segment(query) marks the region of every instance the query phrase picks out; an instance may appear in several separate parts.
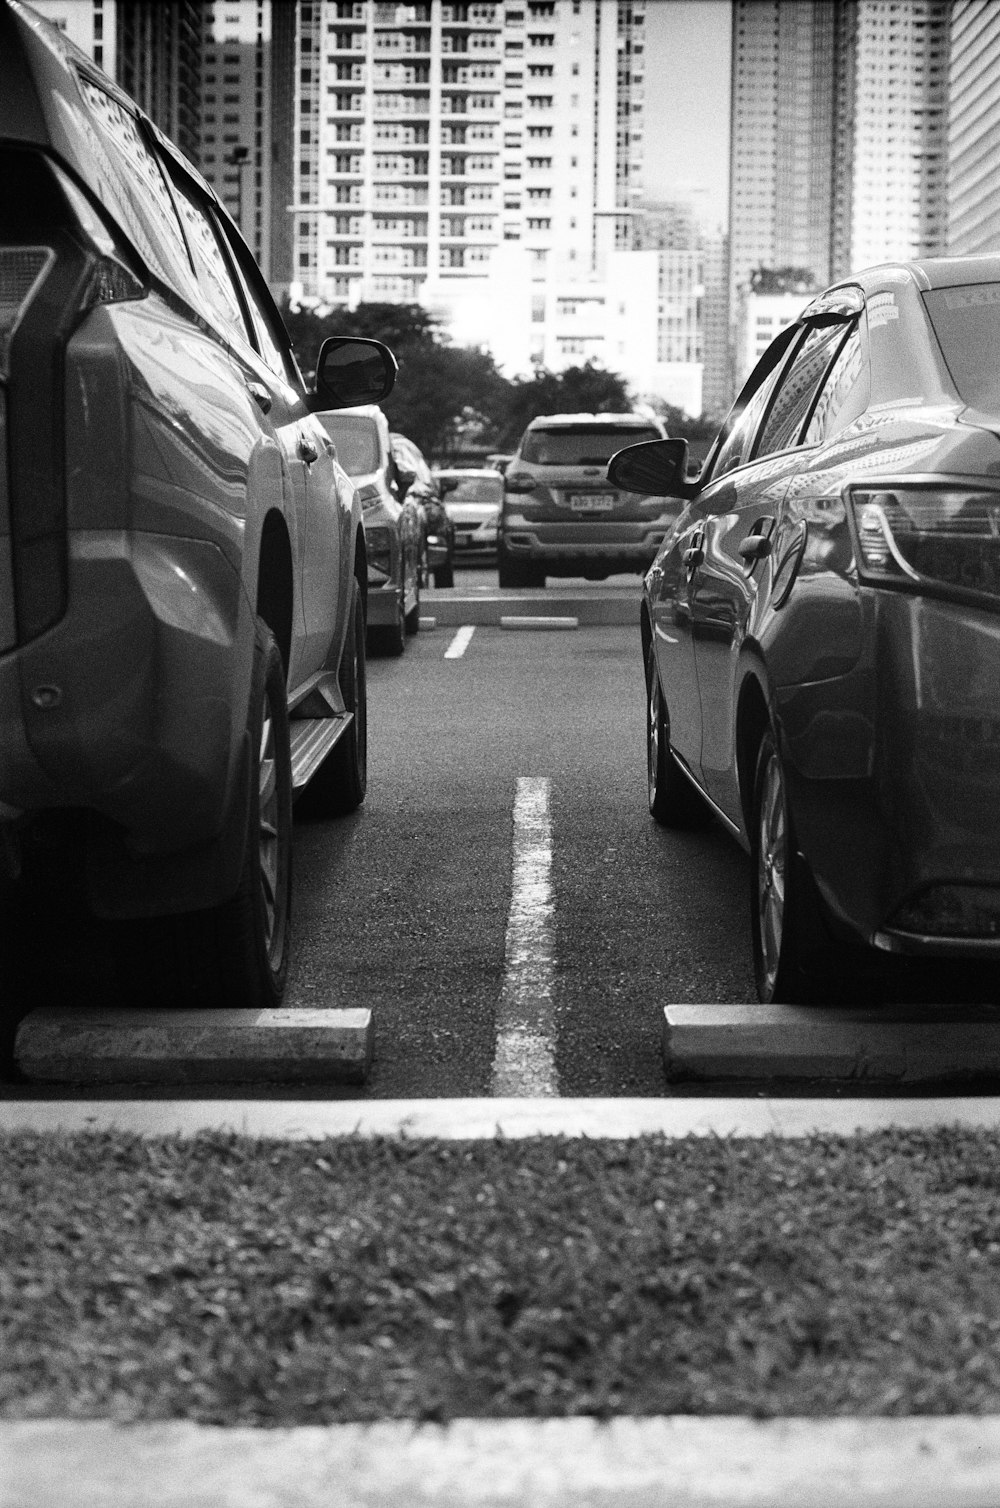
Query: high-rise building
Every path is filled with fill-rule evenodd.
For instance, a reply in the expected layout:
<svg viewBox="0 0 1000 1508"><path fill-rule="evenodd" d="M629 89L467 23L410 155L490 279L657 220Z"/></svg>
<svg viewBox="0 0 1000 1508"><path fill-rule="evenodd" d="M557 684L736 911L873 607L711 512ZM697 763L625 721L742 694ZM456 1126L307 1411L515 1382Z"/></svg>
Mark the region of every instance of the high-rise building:
<svg viewBox="0 0 1000 1508"><path fill-rule="evenodd" d="M996 149L1000 138L1000 9L994 0L954 0L951 37L948 217L948 252L963 255L1000 252L1000 174Z"/></svg>
<svg viewBox="0 0 1000 1508"><path fill-rule="evenodd" d="M198 165L200 153L201 77L205 9L197 0L118 0L116 22L116 79L192 162Z"/></svg>
<svg viewBox="0 0 1000 1508"><path fill-rule="evenodd" d="M293 128L292 216L293 280L297 295L333 306L366 301L420 301L442 313L460 336L488 342L516 334L532 358L545 361L560 347L554 332L567 285L606 280L612 254L630 248L632 215L641 189L644 0L415 0L300 0L295 44L296 110ZM568 357L593 347L589 329L564 335ZM521 333L508 328L518 311L525 316Z"/></svg>
<svg viewBox="0 0 1000 1508"><path fill-rule="evenodd" d="M950 0L734 0L730 185L730 295L734 312L754 269L803 269L821 286L858 268L886 259L939 254L945 248L947 94Z"/></svg>
<svg viewBox="0 0 1000 1508"><path fill-rule="evenodd" d="M55 25L86 53L111 77L116 76L116 11L119 0L31 0L33 8L46 20Z"/></svg>

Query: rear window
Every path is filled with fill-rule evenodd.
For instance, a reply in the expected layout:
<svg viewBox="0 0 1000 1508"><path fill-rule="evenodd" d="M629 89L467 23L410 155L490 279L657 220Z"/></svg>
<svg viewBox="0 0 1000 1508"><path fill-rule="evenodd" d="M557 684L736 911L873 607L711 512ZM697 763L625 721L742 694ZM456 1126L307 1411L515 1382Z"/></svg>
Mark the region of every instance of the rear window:
<svg viewBox="0 0 1000 1508"><path fill-rule="evenodd" d="M498 473L495 478L465 478L457 479L457 485L446 493L447 502L496 504L501 502L503 497L503 486L502 479Z"/></svg>
<svg viewBox="0 0 1000 1508"><path fill-rule="evenodd" d="M933 290L923 296L946 362L960 397L968 405L995 410L1000 408L1000 365L996 356L1000 347L1000 284L992 283Z"/></svg>
<svg viewBox="0 0 1000 1508"><path fill-rule="evenodd" d="M525 437L520 458L525 462L542 465L564 466L605 464L620 450L630 445L662 438L660 431L654 428L602 425L599 429L587 426L532 429Z"/></svg>
<svg viewBox="0 0 1000 1508"><path fill-rule="evenodd" d="M378 469L380 464L377 431L373 421L362 416L338 415L323 414L318 416L335 444L339 463L350 476L370 474Z"/></svg>

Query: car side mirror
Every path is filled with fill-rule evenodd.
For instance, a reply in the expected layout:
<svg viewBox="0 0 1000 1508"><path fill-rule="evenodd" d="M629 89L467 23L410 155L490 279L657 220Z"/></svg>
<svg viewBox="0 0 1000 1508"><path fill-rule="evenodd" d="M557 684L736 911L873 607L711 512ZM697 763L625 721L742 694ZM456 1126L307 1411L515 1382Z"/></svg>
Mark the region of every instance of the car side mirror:
<svg viewBox="0 0 1000 1508"><path fill-rule="evenodd" d="M607 479L622 490L648 496L691 498L697 489L687 481L688 443L683 437L644 442L630 446L616 453L608 464Z"/></svg>
<svg viewBox="0 0 1000 1508"><path fill-rule="evenodd" d="M315 408L321 410L343 408L369 403L378 403L391 393L399 367L391 350L380 341L357 337L329 337L321 344L316 372Z"/></svg>
<svg viewBox="0 0 1000 1508"><path fill-rule="evenodd" d="M459 483L459 479L438 477L436 480L439 488L442 495L445 495L458 489Z"/></svg>

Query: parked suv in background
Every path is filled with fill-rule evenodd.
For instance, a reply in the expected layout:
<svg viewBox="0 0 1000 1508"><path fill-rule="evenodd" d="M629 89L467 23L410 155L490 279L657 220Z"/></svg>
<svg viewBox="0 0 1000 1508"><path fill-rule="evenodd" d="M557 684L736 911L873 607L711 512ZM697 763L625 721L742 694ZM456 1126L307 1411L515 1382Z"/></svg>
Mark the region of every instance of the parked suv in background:
<svg viewBox="0 0 1000 1508"><path fill-rule="evenodd" d="M396 363L380 342L328 339L319 354L317 395L307 393L268 289L238 231L206 184L125 94L55 29L14 0L0 0L0 163L5 201L0 264L0 858L12 895L59 925L45 877L76 873L85 905L100 918L116 976L169 1003L274 1006L282 996L289 958L292 794L306 789L317 812L349 811L364 799L366 779L364 616L368 574L360 505L312 409L377 399L392 389Z"/></svg>
<svg viewBox="0 0 1000 1508"><path fill-rule="evenodd" d="M666 436L660 420L635 413L540 415L530 422L504 475L504 496L498 543L498 567L500 587L544 586L546 576L583 576L594 581L624 571L644 572L653 560L680 506L660 499L625 492L607 483L606 464L620 448Z"/></svg>

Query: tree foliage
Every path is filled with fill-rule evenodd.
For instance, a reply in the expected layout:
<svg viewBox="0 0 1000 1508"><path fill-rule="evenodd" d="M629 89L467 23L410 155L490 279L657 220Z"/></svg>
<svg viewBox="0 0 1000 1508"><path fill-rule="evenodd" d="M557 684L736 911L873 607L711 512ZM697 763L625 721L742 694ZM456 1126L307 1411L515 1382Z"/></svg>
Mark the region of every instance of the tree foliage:
<svg viewBox="0 0 1000 1508"><path fill-rule="evenodd" d="M409 436L431 460L447 460L466 452L513 449L530 419L541 413L629 411L633 401L623 378L590 362L555 373L542 369L527 378L510 380L501 373L490 354L479 348L454 346L447 340L435 315L418 304L361 303L354 309L285 308L282 312L302 371L311 380L322 340L331 335L350 335L381 339L392 349L400 366L396 386L382 406L392 428Z"/></svg>

